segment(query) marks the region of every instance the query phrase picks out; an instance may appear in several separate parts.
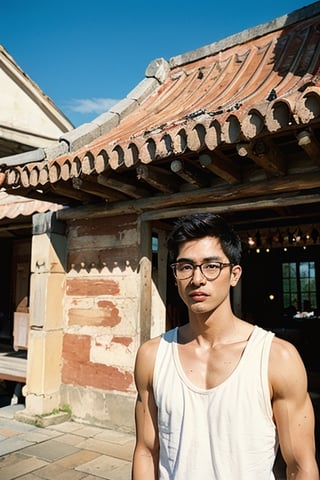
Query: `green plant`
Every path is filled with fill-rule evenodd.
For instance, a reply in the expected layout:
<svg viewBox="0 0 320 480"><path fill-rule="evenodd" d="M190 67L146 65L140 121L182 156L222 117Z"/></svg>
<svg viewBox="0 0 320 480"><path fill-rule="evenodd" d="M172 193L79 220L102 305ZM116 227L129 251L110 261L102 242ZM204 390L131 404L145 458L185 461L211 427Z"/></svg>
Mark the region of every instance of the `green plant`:
<svg viewBox="0 0 320 480"><path fill-rule="evenodd" d="M40 415L40 417L45 417L53 415L56 415L62 412L65 413L69 413L67 414L71 415L71 408L69 405L65 404L64 405L58 408L54 408L51 412L45 413Z"/></svg>

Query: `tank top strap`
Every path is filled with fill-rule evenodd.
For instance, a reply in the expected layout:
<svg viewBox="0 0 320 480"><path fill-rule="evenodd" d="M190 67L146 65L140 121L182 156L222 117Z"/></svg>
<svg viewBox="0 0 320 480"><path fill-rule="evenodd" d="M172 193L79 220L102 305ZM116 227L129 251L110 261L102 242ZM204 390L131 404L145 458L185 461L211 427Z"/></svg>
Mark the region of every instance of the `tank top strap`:
<svg viewBox="0 0 320 480"><path fill-rule="evenodd" d="M166 342L171 343L177 343L178 339L178 327L176 327L162 334L162 337Z"/></svg>

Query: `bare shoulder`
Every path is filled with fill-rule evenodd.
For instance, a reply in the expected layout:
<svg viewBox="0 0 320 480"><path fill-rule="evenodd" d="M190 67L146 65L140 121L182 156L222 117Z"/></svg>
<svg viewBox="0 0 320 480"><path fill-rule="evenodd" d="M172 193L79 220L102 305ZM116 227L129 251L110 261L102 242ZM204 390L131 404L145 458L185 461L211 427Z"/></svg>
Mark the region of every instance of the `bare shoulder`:
<svg viewBox="0 0 320 480"><path fill-rule="evenodd" d="M156 355L157 350L161 339L161 336L157 336L143 343L139 348L137 353L137 357L141 357L144 359L151 358Z"/></svg>
<svg viewBox="0 0 320 480"><path fill-rule="evenodd" d="M301 362L301 357L296 347L290 342L281 338L274 336L271 347L270 356L271 360L277 361L285 364L290 362L295 361Z"/></svg>
<svg viewBox="0 0 320 480"><path fill-rule="evenodd" d="M153 373L156 355L160 341L161 337L159 336L146 341L142 344L138 349L136 357L135 366L135 377L136 383L148 384L152 383Z"/></svg>
<svg viewBox="0 0 320 480"><path fill-rule="evenodd" d="M307 376L304 364L300 355L296 347L290 342L275 336L273 339L270 351L269 368L269 377L272 390L280 393L285 391L289 392L291 388L294 389L295 387L306 388L307 380Z"/></svg>

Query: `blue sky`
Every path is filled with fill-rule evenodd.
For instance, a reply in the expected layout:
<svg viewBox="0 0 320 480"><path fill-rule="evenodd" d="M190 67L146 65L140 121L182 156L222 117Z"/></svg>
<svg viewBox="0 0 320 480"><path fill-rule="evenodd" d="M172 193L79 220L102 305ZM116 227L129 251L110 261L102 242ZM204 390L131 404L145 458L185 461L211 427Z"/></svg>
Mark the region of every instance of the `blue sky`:
<svg viewBox="0 0 320 480"><path fill-rule="evenodd" d="M93 0L41 0L2 0L0 18L0 43L26 73L71 121L76 127L95 118L129 93L143 78L148 64L156 58L162 57L166 59L212 43L251 27L256 26L315 2L304 0L232 0L226 1L204 0L199 1L183 0L164 0L157 2L142 0L131 1Z"/></svg>

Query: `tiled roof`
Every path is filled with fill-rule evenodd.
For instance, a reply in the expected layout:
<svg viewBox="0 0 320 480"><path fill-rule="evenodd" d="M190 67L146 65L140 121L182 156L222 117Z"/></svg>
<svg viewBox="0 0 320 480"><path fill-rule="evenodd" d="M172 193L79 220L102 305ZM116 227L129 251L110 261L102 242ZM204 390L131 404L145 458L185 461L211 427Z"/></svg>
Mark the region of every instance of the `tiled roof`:
<svg viewBox="0 0 320 480"><path fill-rule="evenodd" d="M44 213L48 211L56 211L62 208L62 206L48 202L30 199L18 196L8 195L6 192L0 191L0 220L7 219L14 219L20 216L30 216L35 213Z"/></svg>
<svg viewBox="0 0 320 480"><path fill-rule="evenodd" d="M211 193L217 188L217 198L225 186L225 196L236 196L243 186L247 196L260 195L263 186L259 183L255 192L252 186L257 179L270 181L267 186L276 192L285 192L287 187L282 179L290 173L293 182L291 188L296 189L303 169L306 190L320 185L319 158L320 88L319 52L320 48L320 1L292 14L192 52L173 58L168 62L162 59L155 60L146 70L146 79L112 110L92 122L64 135L54 152L47 150L45 160L23 164L4 159L2 169L5 174L4 186L8 191L25 192L34 197L42 193L48 198L59 198L66 204L88 203L103 199L112 202L150 198L160 193L166 195L178 194L195 189L203 189L203 198L198 195L198 201L203 201L209 187ZM239 184L237 190L226 189ZM177 195L176 204L183 197Z"/></svg>

